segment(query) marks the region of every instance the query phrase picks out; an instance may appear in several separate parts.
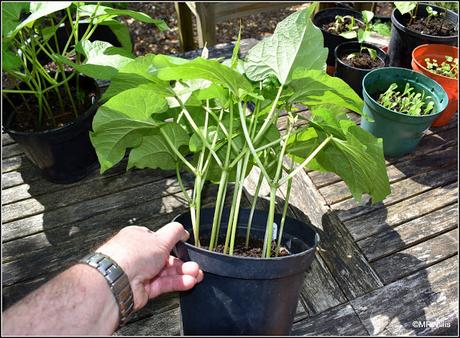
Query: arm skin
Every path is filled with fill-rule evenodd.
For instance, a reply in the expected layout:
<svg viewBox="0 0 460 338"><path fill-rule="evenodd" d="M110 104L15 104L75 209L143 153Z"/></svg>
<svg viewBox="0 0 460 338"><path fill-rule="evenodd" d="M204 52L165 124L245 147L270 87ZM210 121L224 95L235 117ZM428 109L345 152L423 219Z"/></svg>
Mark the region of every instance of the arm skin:
<svg viewBox="0 0 460 338"><path fill-rule="evenodd" d="M118 306L105 279L96 269L84 264L77 264L63 272L11 307L3 313L2 324L2 335L112 335L117 328L119 320ZM188 290L203 279L203 273L195 262L184 263L168 254L178 241L188 239L189 235L180 224L173 222L154 232L144 227L131 226L124 228L96 251L106 254L118 263L128 276L134 297L134 311L140 310L151 299L163 293Z"/></svg>

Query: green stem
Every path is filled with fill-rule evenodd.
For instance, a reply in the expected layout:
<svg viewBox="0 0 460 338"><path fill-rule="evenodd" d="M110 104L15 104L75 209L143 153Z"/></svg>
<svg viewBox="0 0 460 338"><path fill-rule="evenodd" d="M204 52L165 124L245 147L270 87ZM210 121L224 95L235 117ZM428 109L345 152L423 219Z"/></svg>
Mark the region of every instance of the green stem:
<svg viewBox="0 0 460 338"><path fill-rule="evenodd" d="M283 89L283 85L281 85L278 91L274 101L271 109L263 124L255 138L254 141L255 145L260 140L268 128L274 115L275 111L275 109L279 100L281 93Z"/></svg>
<svg viewBox="0 0 460 338"><path fill-rule="evenodd" d="M183 184L182 178L180 172L180 164L178 163L176 163L176 175L182 192L185 197L186 198L189 205L192 203L192 200L190 196L185 188Z"/></svg>
<svg viewBox="0 0 460 338"><path fill-rule="evenodd" d="M228 170L223 170L220 180L219 185L216 201L216 205L215 212L213 218L213 222L210 241L209 246L209 250L213 251L217 244L218 238L221 219L224 204L225 200L225 193L227 188L228 178Z"/></svg>
<svg viewBox="0 0 460 338"><path fill-rule="evenodd" d="M161 129L163 128L159 128L160 132L165 139L168 144L170 148L181 161L190 169L192 173L196 174L197 170L196 169L193 165L191 165L189 161L187 161L183 155L177 150L173 143L170 139L168 135Z"/></svg>
<svg viewBox="0 0 460 338"><path fill-rule="evenodd" d="M263 180L263 175L260 174L258 180L255 191L254 193L249 217L248 222L247 228L246 235L245 247L248 248L249 244L250 234L253 218L253 217L257 203L259 193Z"/></svg>
<svg viewBox="0 0 460 338"><path fill-rule="evenodd" d="M292 178L287 181L287 187L284 206L282 216L279 232L276 249L276 256L280 255L279 254L280 247L284 230L284 226L287 212L289 205L289 201L292 184Z"/></svg>
<svg viewBox="0 0 460 338"><path fill-rule="evenodd" d="M270 199L268 216L266 226L266 234L264 242L263 251L263 256L266 258L270 258L271 252L271 245L273 233L273 226L275 210L276 198L276 194L277 188L273 186L271 186L270 193Z"/></svg>
<svg viewBox="0 0 460 338"><path fill-rule="evenodd" d="M239 189L239 178L241 174L242 164L241 160L237 165L236 177L234 190L232 200L230 212L228 222L227 230L225 240L224 250L224 254L228 253L230 237L231 235L231 228L233 217L235 210L237 198L237 194Z"/></svg>

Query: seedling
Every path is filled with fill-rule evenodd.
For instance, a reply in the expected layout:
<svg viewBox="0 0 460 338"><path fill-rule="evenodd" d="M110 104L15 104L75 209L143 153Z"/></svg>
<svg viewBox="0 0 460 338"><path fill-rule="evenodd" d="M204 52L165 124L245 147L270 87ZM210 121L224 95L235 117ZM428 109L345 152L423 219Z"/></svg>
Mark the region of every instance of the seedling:
<svg viewBox="0 0 460 338"><path fill-rule="evenodd" d="M427 15L426 19L427 24L431 19L431 18L436 17L439 15L438 11L434 10L431 6L427 6L426 9L426 10L428 14L428 17Z"/></svg>
<svg viewBox="0 0 460 338"><path fill-rule="evenodd" d="M361 12L364 24L364 28L358 28L357 30L344 33L340 34L342 36L348 39L357 38L360 45L360 51L357 53L353 53L346 58L350 59L360 55L366 51L373 60L377 58L377 53L375 49L363 46L364 42L368 39L371 33L370 29L370 25L371 21L374 16L373 12L365 10Z"/></svg>
<svg viewBox="0 0 460 338"><path fill-rule="evenodd" d="M426 96L425 91L419 92L415 92L415 89L407 82L403 92L397 91L398 87L397 83L392 83L386 91L379 96L378 102L386 108L401 113L413 116L427 115L431 113L434 107L434 101L430 100L432 96Z"/></svg>
<svg viewBox="0 0 460 338"><path fill-rule="evenodd" d="M357 21L353 16L349 15L342 16L338 15L337 15L334 22L327 30L331 33L336 35L340 35L357 31L359 29L359 25Z"/></svg>
<svg viewBox="0 0 460 338"><path fill-rule="evenodd" d="M410 15L410 20L408 24L410 25L416 19L416 15L418 8L418 2L402 1L397 1L395 2L394 3L395 7L399 10L402 15L409 13Z"/></svg>
<svg viewBox="0 0 460 338"><path fill-rule="evenodd" d="M458 78L458 58L454 58L446 55L444 61L439 65L437 60L428 58L425 59L426 67L428 70L436 74L452 78Z"/></svg>

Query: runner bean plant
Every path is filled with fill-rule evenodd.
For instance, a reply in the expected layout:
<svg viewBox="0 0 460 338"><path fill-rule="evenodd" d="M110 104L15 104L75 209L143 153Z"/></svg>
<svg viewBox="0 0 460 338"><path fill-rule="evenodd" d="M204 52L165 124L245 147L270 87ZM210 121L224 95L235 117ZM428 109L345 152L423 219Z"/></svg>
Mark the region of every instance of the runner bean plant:
<svg viewBox="0 0 460 338"><path fill-rule="evenodd" d="M117 72L117 68L131 61L134 57L131 53L132 46L128 28L116 18L124 14L142 22L155 24L163 30L168 28L163 21L154 19L143 13L122 9L116 9L97 3L47 1L49 2L6 2L2 4L2 71L15 80L15 88L2 89L2 94L20 94L26 107L31 110L29 106L35 97L38 109L35 125L39 130L43 124L50 124L56 128L55 115L64 113L68 108L77 117L79 113L78 106L84 98L79 91L78 81L80 72L97 79L108 79ZM110 27L122 45L122 48L115 48L110 43L101 41L89 42L97 27L102 25ZM63 44L58 33L60 28L69 30ZM87 27L82 35L79 30L80 23L86 23ZM70 81L75 78L76 82L76 93L71 89ZM56 109L50 101L57 98L59 105ZM47 68L48 61L54 63L54 70ZM8 95L3 95L4 99L9 100ZM17 106L10 101L12 107Z"/></svg>
<svg viewBox="0 0 460 338"><path fill-rule="evenodd" d="M103 103L94 117L92 138L103 172L120 162L129 150L127 168L152 168L176 171L179 184L190 207L194 244L199 247L204 245L210 250L215 250L218 244L223 244L225 254L233 255L245 179L254 167L260 172L251 210L255 209L261 185L264 181L270 189L263 257L269 258L273 235L277 190L287 187L282 221L277 232L277 254L282 243L283 229L293 178L305 168L336 173L346 182L355 198L360 199L363 193L369 193L374 203L380 201L390 193L381 140L373 137L347 117L346 110L361 113L363 106L361 98L342 80L325 74L327 53L321 31L312 24L311 16L316 4L312 5L291 15L278 24L273 35L255 45L244 60L238 59L239 37L231 58L221 63L217 60L200 57L190 60L162 55L147 55L139 57L119 70L103 98ZM212 231L209 238L200 237L200 213L205 182L217 185ZM221 234L220 223L226 199L231 202L228 227L225 234ZM194 176L193 192L188 192L183 176L187 172ZM282 134L276 126L283 112L287 119L286 131ZM298 104L307 105L312 113L307 117L296 113ZM251 220L248 221L246 233L246 246L250 235ZM293 161L284 162L287 157Z"/></svg>

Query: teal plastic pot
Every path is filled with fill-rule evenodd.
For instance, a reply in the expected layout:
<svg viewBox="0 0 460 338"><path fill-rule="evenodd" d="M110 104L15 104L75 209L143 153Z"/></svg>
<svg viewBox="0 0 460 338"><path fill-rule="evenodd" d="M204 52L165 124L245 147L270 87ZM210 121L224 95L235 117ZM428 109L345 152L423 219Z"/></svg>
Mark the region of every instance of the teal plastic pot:
<svg viewBox="0 0 460 338"><path fill-rule="evenodd" d="M386 67L373 70L366 75L363 80L363 98L365 103L363 113L369 117L363 117L361 121L361 127L372 134L376 137L383 138L383 144L384 154L389 157L399 157L404 155L413 151L423 136L424 132L430 127L432 123L446 107L448 103L447 93L438 83L423 74L403 68L395 67ZM431 96L435 104L432 114L424 116L411 116L393 111L386 108L377 102L378 96L385 91L392 83L396 83L399 88L403 88L407 82L418 92L424 91Z"/></svg>

